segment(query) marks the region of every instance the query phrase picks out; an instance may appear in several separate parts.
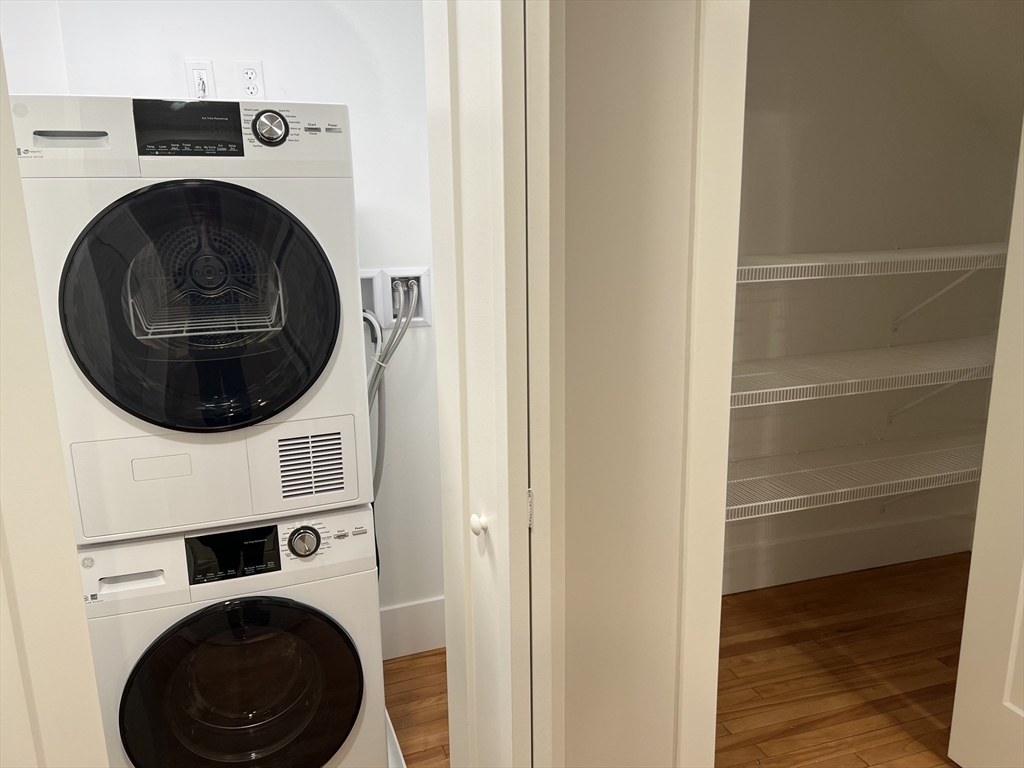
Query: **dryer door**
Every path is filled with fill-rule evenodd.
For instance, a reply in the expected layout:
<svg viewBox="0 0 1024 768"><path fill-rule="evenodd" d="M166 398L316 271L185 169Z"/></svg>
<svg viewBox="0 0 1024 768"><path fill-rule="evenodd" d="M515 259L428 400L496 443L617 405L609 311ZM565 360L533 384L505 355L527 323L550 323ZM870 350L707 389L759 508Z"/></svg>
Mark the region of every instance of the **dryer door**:
<svg viewBox="0 0 1024 768"><path fill-rule="evenodd" d="M363 675L359 657L351 638L334 620L315 609L284 598L254 597L223 602L200 611L176 624L151 645L130 674L121 701L119 719L122 744L132 764L138 768L155 768L165 766L291 768L321 768L339 751L354 726L363 700Z"/></svg>
<svg viewBox="0 0 1024 768"><path fill-rule="evenodd" d="M61 322L69 349L84 374L102 394L127 412L159 426L184 431L230 430L257 423L282 411L308 391L327 365L340 331L341 308L337 285L329 261L313 235L287 210L266 197L240 186L216 181L170 181L143 188L115 202L93 220L72 248L63 272L60 291Z"/></svg>

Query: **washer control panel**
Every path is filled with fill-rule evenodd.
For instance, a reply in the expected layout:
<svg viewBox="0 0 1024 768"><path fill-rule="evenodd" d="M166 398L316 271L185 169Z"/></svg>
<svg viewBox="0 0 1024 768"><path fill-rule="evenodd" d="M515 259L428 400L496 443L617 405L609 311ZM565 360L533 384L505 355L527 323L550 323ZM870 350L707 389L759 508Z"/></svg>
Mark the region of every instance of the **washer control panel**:
<svg viewBox="0 0 1024 768"><path fill-rule="evenodd" d="M239 578L281 570L281 559L277 546L277 526L262 526L258 528L239 529L185 538L186 556L189 584L194 585Z"/></svg>
<svg viewBox="0 0 1024 768"><path fill-rule="evenodd" d="M279 521L274 525L218 530L184 538L189 585L207 584L288 570L294 567L305 570L310 565L337 565L352 560L359 560L375 554L372 536L372 511L363 506L352 510L328 512L313 518Z"/></svg>
<svg viewBox="0 0 1024 768"><path fill-rule="evenodd" d="M255 594L304 582L372 570L376 567L372 510L369 504L288 519L272 516L261 523L213 529L194 536L169 536L79 548L79 562L87 615L92 618L185 603Z"/></svg>
<svg viewBox="0 0 1024 768"><path fill-rule="evenodd" d="M313 561L328 562L351 553L368 551L375 552L372 531L372 512L367 508L359 508L355 511L329 513L310 518L300 518L293 521L285 521L278 524L278 537L281 554L286 561L303 562L307 563Z"/></svg>

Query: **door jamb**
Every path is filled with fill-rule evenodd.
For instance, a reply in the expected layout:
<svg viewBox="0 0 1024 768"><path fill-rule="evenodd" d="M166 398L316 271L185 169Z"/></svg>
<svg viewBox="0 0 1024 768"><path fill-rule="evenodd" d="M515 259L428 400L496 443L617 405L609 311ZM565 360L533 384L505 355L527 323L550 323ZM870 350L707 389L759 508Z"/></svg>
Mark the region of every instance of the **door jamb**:
<svg viewBox="0 0 1024 768"><path fill-rule="evenodd" d="M676 764L685 767L713 763L723 559L725 498L740 197L749 1L700 0L696 68L692 233L690 269L685 443L681 515L679 645L677 668ZM564 766L565 682L564 586L565 498L564 449L565 256L564 252L565 10L563 0L526 4L527 164L531 482L534 512L531 536L532 650L534 764Z"/></svg>

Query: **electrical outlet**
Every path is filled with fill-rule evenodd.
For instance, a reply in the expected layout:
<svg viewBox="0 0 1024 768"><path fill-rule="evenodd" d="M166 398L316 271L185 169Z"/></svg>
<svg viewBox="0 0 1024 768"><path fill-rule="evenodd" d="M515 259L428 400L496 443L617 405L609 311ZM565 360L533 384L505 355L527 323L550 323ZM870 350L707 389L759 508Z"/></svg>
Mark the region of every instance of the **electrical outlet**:
<svg viewBox="0 0 1024 768"><path fill-rule="evenodd" d="M237 60L236 65L237 77L242 98L249 100L266 100L262 60Z"/></svg>
<svg viewBox="0 0 1024 768"><path fill-rule="evenodd" d="M186 78L189 96L195 99L216 99L216 88L214 78L212 60L185 60Z"/></svg>

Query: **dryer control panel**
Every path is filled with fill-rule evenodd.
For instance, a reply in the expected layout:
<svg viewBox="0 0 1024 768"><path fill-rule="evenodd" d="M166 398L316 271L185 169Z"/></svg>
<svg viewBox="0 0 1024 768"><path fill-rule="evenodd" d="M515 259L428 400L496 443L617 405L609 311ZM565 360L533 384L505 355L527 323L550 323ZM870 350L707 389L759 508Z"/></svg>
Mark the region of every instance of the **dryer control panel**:
<svg viewBox="0 0 1024 768"><path fill-rule="evenodd" d="M242 121L238 103L202 101L170 101L143 99L134 99L133 112L138 152L140 156L180 155L195 156L244 156Z"/></svg>
<svg viewBox="0 0 1024 768"><path fill-rule="evenodd" d="M348 109L343 105L313 103L140 99L123 97L20 95L12 97L15 136L22 177L264 178L351 178L352 172Z"/></svg>

